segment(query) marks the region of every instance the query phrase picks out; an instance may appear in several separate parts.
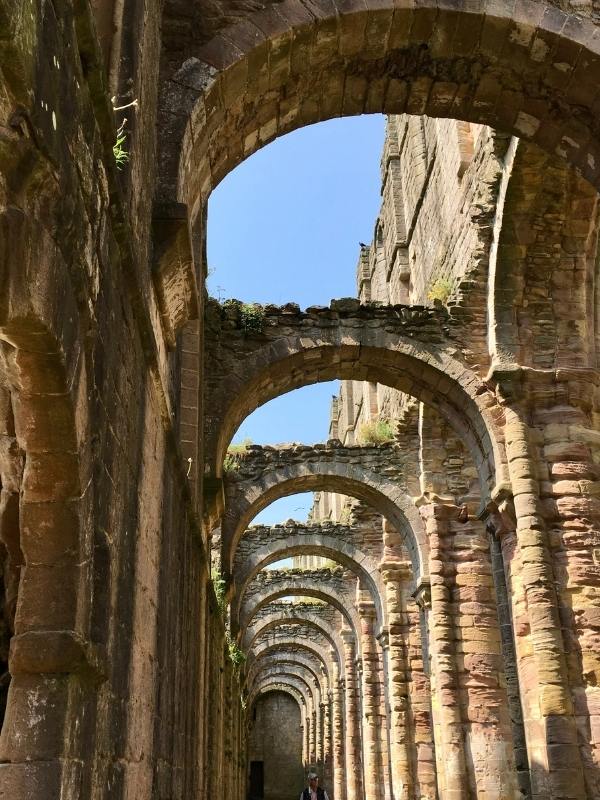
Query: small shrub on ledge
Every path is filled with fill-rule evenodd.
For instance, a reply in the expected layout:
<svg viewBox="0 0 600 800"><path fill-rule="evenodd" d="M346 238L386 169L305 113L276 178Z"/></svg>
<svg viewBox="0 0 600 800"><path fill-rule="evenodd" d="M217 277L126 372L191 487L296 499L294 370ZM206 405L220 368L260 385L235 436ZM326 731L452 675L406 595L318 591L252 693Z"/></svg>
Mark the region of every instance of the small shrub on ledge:
<svg viewBox="0 0 600 800"><path fill-rule="evenodd" d="M236 472L239 468L239 461L238 456L246 452L248 448L248 446L252 444L252 440L247 437L241 443L235 444L231 444L228 448L223 464L223 471L226 473Z"/></svg>
<svg viewBox="0 0 600 800"><path fill-rule="evenodd" d="M257 335L263 332L265 321L265 310L261 305L254 303L243 303L237 300L226 300L223 305L226 307L233 307L238 311L240 324L245 335Z"/></svg>
<svg viewBox="0 0 600 800"><path fill-rule="evenodd" d="M363 423L359 426L358 437L358 441L362 444L383 444L392 441L394 437L394 431L389 421L385 419L373 419Z"/></svg>
<svg viewBox="0 0 600 800"><path fill-rule="evenodd" d="M452 293L453 287L452 281L447 278L439 278L433 282L430 287L427 294L428 299L432 301L439 301L445 306Z"/></svg>

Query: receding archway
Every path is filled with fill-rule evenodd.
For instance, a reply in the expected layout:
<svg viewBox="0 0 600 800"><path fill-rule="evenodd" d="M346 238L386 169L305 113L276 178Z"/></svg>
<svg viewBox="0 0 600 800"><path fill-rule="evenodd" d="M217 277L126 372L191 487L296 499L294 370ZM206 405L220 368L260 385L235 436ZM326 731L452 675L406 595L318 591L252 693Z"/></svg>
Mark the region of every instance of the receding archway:
<svg viewBox="0 0 600 800"><path fill-rule="evenodd" d="M335 457L339 450L333 452L333 456L328 462L324 457L319 460L308 460L293 464L276 464L268 471L264 469L252 479L242 483L235 475L226 496L226 506L221 529L223 563L231 570L239 541L255 516L275 500L302 491L326 491L337 492L355 497L366 502L385 517L400 533L410 555L416 575L428 576L428 546L422 521L412 500L398 481L382 471L375 472L360 465L360 447L345 449L344 455L356 451L356 463L350 463L349 457L342 464Z"/></svg>
<svg viewBox="0 0 600 800"><path fill-rule="evenodd" d="M378 567L372 560L356 549L331 537L320 537L320 543L305 542L305 537L292 536L286 544L280 544L276 550L266 547L254 553L252 559L245 564L239 575L234 573L237 591L232 606L232 617L238 619L248 586L261 570L281 559L306 554L317 555L331 560L353 572L370 594L376 610L378 627L385 625L385 611L381 593L382 589Z"/></svg>
<svg viewBox="0 0 600 800"><path fill-rule="evenodd" d="M332 682L331 665L331 650L326 649L317 639L307 639L306 641L289 636L283 636L272 642L270 638L257 642L251 653L253 659L247 663L247 678L251 682L255 667L262 659L276 656L280 653L296 652L307 656L318 663L320 668L327 677L327 681L330 686Z"/></svg>
<svg viewBox="0 0 600 800"><path fill-rule="evenodd" d="M300 610L295 613L299 604L289 603L289 614L283 614L279 608L271 615L265 615L248 625L241 640L240 645L245 652L250 652L254 647L258 639L267 635L281 626L296 625L302 625L314 629L317 634L326 638L337 658L338 665L343 664L343 645L337 628L332 625L327 625L317 612L312 612L300 606Z"/></svg>

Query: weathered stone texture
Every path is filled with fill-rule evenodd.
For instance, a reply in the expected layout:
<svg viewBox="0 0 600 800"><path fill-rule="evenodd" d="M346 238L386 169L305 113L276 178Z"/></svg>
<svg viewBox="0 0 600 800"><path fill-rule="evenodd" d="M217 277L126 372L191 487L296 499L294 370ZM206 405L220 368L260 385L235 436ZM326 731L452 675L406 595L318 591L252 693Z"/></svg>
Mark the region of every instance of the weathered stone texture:
<svg viewBox="0 0 600 800"><path fill-rule="evenodd" d="M333 800L591 800L600 796L600 559L597 233L600 178L598 6L593 2L451 2L388 3L227 0L76 0L72 3L0 0L0 798L8 800L244 800L251 760L269 760L267 797L299 794L303 768L318 768ZM256 310L254 326L239 302L220 305L205 298L206 204L211 191L238 163L278 135L330 117L376 112L390 114L382 165L382 204L372 243L358 254L358 296L301 311L295 303ZM240 422L259 405L289 390L336 377L345 382L333 410L329 443L252 449L234 458L226 450ZM310 523L248 528L254 515L275 498L305 489L318 492ZM283 556L327 559L328 568L265 569ZM361 442L361 424L389 421L392 442ZM125 136L120 165L113 149L121 125Z"/></svg>

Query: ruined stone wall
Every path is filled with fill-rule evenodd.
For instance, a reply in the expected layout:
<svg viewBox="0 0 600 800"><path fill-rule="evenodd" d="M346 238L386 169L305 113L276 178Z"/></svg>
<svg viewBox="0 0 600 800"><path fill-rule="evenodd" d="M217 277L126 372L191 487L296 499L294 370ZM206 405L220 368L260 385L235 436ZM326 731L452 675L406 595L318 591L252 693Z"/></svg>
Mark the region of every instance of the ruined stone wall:
<svg viewBox="0 0 600 800"><path fill-rule="evenodd" d="M249 761L262 761L264 770L264 800L288 800L301 793L304 783L304 772L302 762L302 731L300 710L296 701L286 693L274 691L259 697L252 712L249 731L248 755Z"/></svg>
<svg viewBox="0 0 600 800"><path fill-rule="evenodd" d="M388 118L382 161L382 206L376 223L374 240L368 249L367 270L370 276L366 278L364 265L360 264L358 279L360 292L368 292L371 300L386 302L403 302L422 303L432 299L431 295L455 291L461 280L486 264L484 243L490 236L489 223L493 217L500 166L496 142L498 135L489 128L451 120L437 120L400 115Z"/></svg>
<svg viewBox="0 0 600 800"><path fill-rule="evenodd" d="M94 5L104 49L100 49L89 4L5 3L0 5L2 84L0 103L0 220L2 440L0 524L6 575L21 579L6 582L4 625L12 635L9 663L11 678L1 736L0 795L12 798L169 797L200 794L211 732L204 726L210 674L224 661L222 621L210 608L212 588L177 438L180 358L167 347L167 320L161 316L161 279L152 277L153 249L161 246L152 227L161 3L122 3L119 25L111 32L112 3ZM117 129L126 115L126 162L117 170L113 150ZM115 114L109 96L119 105L137 101L136 105ZM239 693L230 686L223 688L223 700ZM120 53L109 75L110 51Z"/></svg>
<svg viewBox="0 0 600 800"><path fill-rule="evenodd" d="M369 593L351 569L296 571L258 578L239 615L242 626L279 591L335 601L336 661L316 675L290 646L291 622L259 643L279 642L288 659L272 679L291 675L290 692L304 685L304 762L334 766L335 798L388 800L392 784L423 797L514 797L530 776L534 798L598 797L600 702L598 554L597 195L572 168L599 184L597 128L598 57L595 3L389 4L325 4L158 0L1 1L0 10L0 556L3 571L1 681L6 710L0 738L0 796L14 800L169 800L191 797L241 800L246 791L245 720L233 629L228 641L224 610L233 587L209 580L208 524L200 531L205 448L211 478L219 477L228 433L259 403L295 386L336 376L352 380L352 396L336 410L337 439L353 444L357 419L378 413L402 421L412 408L397 394L372 392L385 362L397 381L456 422L453 435L435 412L414 454L417 505L424 523L431 591L411 573L392 531L383 527L385 592ZM452 339L444 309L360 307L357 300L301 312L295 305L266 309L263 336L248 336L238 308L203 310L204 207L211 190L235 164L280 133L331 116L377 111L449 114L450 103L457 114L533 139L526 145L465 125L414 118L399 122L398 157L389 159L382 218L374 244L360 256L361 279L373 299L423 302L439 277L452 282ZM488 497L476 497L473 462L460 446L471 431L456 407L467 397L478 413L468 418L484 451ZM210 517L225 519L227 480L210 484ZM347 472L361 467L336 443L334 460ZM495 550L472 506L483 499ZM301 449L283 470L323 456ZM374 457L380 487L386 480L386 458ZM411 356L385 360L402 339ZM113 148L121 125L125 137L118 166ZM459 368L448 376L449 351L460 353ZM360 534L370 547L380 532L376 525ZM245 397L228 417L229 400ZM277 458L264 456L265 474Z"/></svg>
<svg viewBox="0 0 600 800"><path fill-rule="evenodd" d="M488 127L461 122L403 115L388 116L381 162L382 200L372 243L361 248L357 268L358 294L362 302L430 304L434 302L469 308L471 315L477 307L485 314L487 275L495 214L507 139ZM363 381L343 381L331 411L330 432L346 443L354 443L369 435L369 420L390 420L394 429L414 401L392 388ZM349 497L331 495L316 497L314 517L339 519L348 513ZM473 340L477 341L477 331L472 329Z"/></svg>

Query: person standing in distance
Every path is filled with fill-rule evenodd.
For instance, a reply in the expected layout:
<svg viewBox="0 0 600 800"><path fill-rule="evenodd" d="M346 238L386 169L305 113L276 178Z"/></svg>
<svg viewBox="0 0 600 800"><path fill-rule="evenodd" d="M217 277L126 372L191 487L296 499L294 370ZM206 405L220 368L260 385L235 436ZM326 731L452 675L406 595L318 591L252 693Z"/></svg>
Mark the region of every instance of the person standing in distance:
<svg viewBox="0 0 600 800"><path fill-rule="evenodd" d="M308 779L308 787L300 794L300 800L329 800L327 793L325 790L318 786L319 776L314 772L309 772L307 777Z"/></svg>

